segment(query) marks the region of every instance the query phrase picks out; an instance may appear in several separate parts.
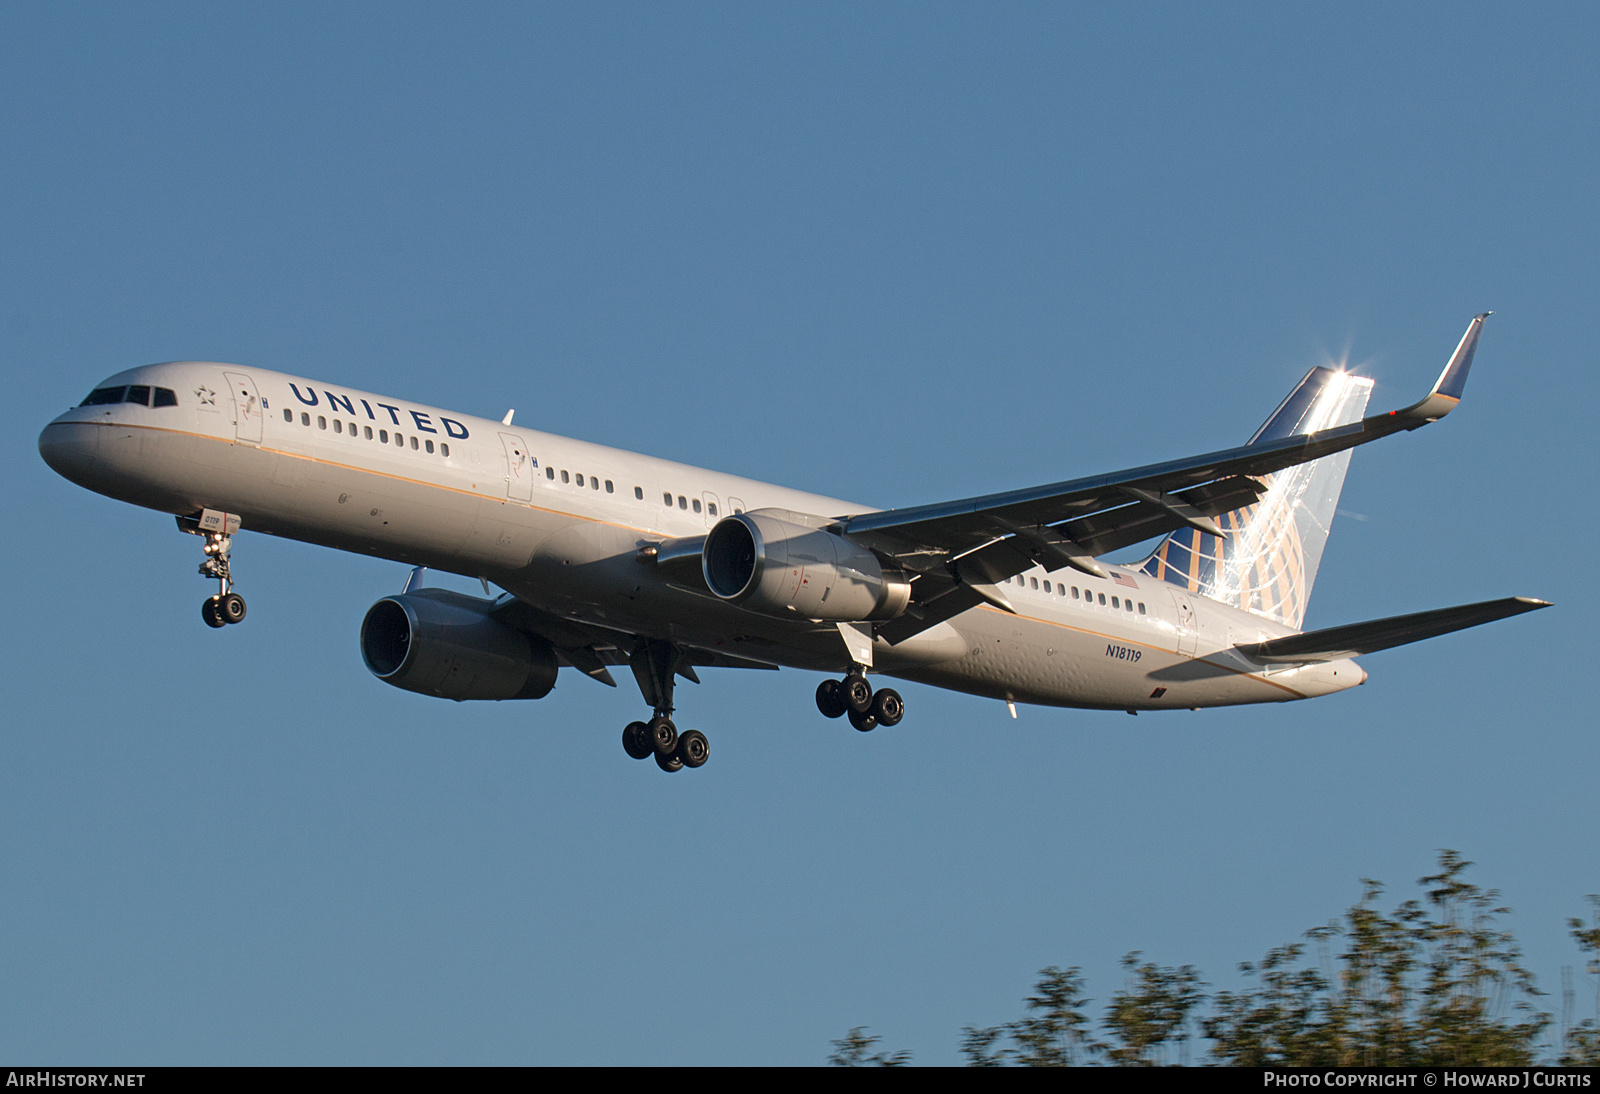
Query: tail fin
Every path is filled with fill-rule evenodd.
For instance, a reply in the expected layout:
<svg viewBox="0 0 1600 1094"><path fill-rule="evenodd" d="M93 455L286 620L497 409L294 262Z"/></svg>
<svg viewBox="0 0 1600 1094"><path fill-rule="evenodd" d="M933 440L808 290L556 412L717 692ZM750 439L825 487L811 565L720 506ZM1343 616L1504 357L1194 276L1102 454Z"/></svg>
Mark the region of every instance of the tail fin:
<svg viewBox="0 0 1600 1094"><path fill-rule="evenodd" d="M1300 629L1349 463L1348 450L1266 476L1267 491L1253 504L1215 518L1225 535L1220 537L1185 527L1169 535L1141 566L1143 572L1193 592ZM1362 419L1373 381L1323 366L1312 369L1247 443L1254 444L1352 423Z"/></svg>

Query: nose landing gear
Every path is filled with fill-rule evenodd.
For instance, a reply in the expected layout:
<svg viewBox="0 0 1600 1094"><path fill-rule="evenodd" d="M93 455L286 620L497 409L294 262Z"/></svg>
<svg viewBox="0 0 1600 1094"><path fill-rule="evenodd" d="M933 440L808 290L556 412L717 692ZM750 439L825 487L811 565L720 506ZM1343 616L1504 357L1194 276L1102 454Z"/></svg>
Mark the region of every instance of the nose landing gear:
<svg viewBox="0 0 1600 1094"><path fill-rule="evenodd" d="M204 622L213 629L242 622L247 612L244 598L232 590L230 559L232 533L239 529L240 517L205 509L199 517L177 517L180 530L204 537L205 560L199 565L198 572L203 577L217 580L220 590L202 603L201 612Z"/></svg>

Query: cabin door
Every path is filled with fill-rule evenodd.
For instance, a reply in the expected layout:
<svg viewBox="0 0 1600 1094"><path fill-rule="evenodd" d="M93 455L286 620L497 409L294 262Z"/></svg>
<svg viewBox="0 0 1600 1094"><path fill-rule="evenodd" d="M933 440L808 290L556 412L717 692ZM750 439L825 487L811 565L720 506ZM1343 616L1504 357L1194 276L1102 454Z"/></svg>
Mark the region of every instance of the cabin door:
<svg viewBox="0 0 1600 1094"><path fill-rule="evenodd" d="M1194 657L1197 649L1198 631L1192 596L1188 591L1172 589L1170 592L1176 609L1178 633L1178 651L1182 656Z"/></svg>
<svg viewBox="0 0 1600 1094"><path fill-rule="evenodd" d="M232 372L224 372L230 386L235 408L236 440L252 445L259 445L263 437L262 426L264 413L259 392L253 380L248 375Z"/></svg>
<svg viewBox="0 0 1600 1094"><path fill-rule="evenodd" d="M499 434L503 444L507 466L506 493L508 500L528 502L532 501L533 473L533 462L525 444L519 436L503 432Z"/></svg>

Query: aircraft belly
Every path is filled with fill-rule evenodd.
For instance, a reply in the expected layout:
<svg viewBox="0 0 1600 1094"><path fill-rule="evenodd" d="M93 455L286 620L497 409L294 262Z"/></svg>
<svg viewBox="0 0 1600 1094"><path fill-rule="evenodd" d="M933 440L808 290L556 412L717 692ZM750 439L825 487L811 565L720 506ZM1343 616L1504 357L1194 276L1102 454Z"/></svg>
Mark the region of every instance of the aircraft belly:
<svg viewBox="0 0 1600 1094"><path fill-rule="evenodd" d="M625 524L575 519L543 540L525 569L495 576L498 583L529 603L563 617L589 622L631 634L644 635L791 667L841 673L850 668L850 658L836 626L798 617L785 618L752 612L714 596L690 575L676 574L670 583L652 561L640 558L639 549L659 539ZM967 651L964 639L946 623L893 647L879 639L874 648L874 669L889 672L958 658Z"/></svg>
<svg viewBox="0 0 1600 1094"><path fill-rule="evenodd" d="M476 576L525 565L538 543L560 521L547 512L493 497L287 453L174 431L95 424L98 437L92 462L82 472L90 489L124 501L180 515L207 507L242 514L244 529Z"/></svg>
<svg viewBox="0 0 1600 1094"><path fill-rule="evenodd" d="M777 665L832 672L846 668L845 649L836 628L798 620L788 620L758 615L701 592L666 583L651 563L638 560L638 544L646 539L635 529L589 521L576 521L543 540L529 565L517 571L492 575L499 584L530 604L563 617L624 633L662 639Z"/></svg>
<svg viewBox="0 0 1600 1094"><path fill-rule="evenodd" d="M245 515L245 527L414 564L419 564L476 577L525 566L538 544L559 522L549 513L499 498L376 472L282 454L275 458L300 464L292 486L284 484L281 466L270 488L251 499L259 508L243 505L237 510Z"/></svg>
<svg viewBox="0 0 1600 1094"><path fill-rule="evenodd" d="M946 688L1029 704L1109 709L1166 709L1279 701L1301 698L1307 694L1283 681L1274 681L1228 666L1186 657L1162 643L1161 629L1137 622L1129 627L1090 629L978 607L951 620L970 648L961 660L898 674Z"/></svg>
<svg viewBox="0 0 1600 1094"><path fill-rule="evenodd" d="M226 484L236 480L242 483L263 479L259 461L228 466L229 461L220 458L234 447L230 442L216 441L188 433L117 424L93 425L98 434L95 465L88 488L119 500L171 513L190 513L202 507L206 496L230 488Z"/></svg>

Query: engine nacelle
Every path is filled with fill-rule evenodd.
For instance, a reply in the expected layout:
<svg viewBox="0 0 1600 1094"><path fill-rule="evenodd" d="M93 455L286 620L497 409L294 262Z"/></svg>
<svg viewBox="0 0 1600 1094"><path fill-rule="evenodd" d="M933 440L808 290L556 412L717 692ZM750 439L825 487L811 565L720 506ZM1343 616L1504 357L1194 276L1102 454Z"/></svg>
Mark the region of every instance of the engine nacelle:
<svg viewBox="0 0 1600 1094"><path fill-rule="evenodd" d="M361 652L370 671L384 682L406 690L456 700L538 699L549 693L556 681L559 667L554 649L545 640L494 620L489 613L492 602L435 588L383 598L370 608L361 627Z"/></svg>
<svg viewBox="0 0 1600 1094"><path fill-rule="evenodd" d="M702 553L702 569L708 587L720 598L764 614L840 622L889 620L903 614L910 600L911 586L902 573L885 565L874 552L843 537L788 519L804 516L783 510L759 510L725 517L707 535Z"/></svg>

